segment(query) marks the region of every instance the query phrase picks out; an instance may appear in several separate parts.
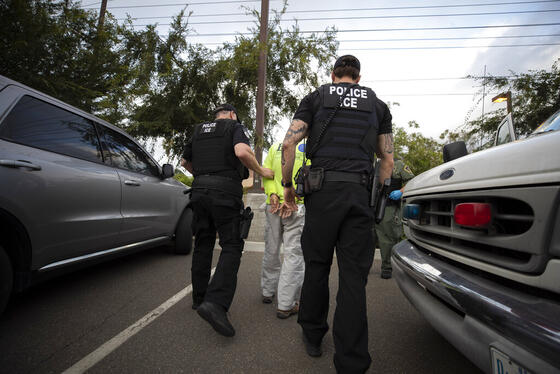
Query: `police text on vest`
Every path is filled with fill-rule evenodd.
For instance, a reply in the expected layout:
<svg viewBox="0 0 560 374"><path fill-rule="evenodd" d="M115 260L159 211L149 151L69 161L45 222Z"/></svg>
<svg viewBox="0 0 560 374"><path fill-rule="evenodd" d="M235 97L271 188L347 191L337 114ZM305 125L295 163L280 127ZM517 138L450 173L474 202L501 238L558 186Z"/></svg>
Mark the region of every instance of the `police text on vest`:
<svg viewBox="0 0 560 374"><path fill-rule="evenodd" d="M349 108L358 108L357 98L367 99L367 90L363 88L349 88L341 86L336 86L332 85L329 89L329 93L331 96L334 92L341 97L348 89L349 91L347 95L342 102L342 106Z"/></svg>

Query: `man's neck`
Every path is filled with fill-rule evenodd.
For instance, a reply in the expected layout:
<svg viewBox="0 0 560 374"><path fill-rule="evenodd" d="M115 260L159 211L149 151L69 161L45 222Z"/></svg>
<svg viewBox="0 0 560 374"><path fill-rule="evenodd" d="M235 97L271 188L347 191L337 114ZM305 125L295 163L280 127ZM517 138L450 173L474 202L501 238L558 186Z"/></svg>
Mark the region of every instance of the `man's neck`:
<svg viewBox="0 0 560 374"><path fill-rule="evenodd" d="M350 77L344 76L340 78L336 77L335 78L333 82L333 83L337 84L338 83L355 83L357 82Z"/></svg>

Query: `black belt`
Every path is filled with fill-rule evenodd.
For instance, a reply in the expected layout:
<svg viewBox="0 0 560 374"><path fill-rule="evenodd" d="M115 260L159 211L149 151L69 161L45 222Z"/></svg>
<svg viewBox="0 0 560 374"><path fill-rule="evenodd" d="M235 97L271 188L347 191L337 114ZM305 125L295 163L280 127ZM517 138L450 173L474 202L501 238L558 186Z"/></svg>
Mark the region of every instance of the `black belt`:
<svg viewBox="0 0 560 374"><path fill-rule="evenodd" d="M236 196L243 196L243 190L242 183L233 179L227 177L212 175L199 175L194 178L192 185L192 189L206 189L217 190L235 195Z"/></svg>
<svg viewBox="0 0 560 374"><path fill-rule="evenodd" d="M324 171L324 182L348 182L355 183L363 185L368 185L369 179L367 174L358 173L354 173L335 171Z"/></svg>

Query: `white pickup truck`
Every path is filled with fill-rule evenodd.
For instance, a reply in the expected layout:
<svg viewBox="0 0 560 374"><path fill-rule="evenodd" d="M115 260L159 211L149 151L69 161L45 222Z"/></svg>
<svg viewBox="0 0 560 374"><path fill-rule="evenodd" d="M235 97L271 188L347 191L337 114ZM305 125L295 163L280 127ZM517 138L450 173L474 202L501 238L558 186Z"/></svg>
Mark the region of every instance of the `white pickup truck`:
<svg viewBox="0 0 560 374"><path fill-rule="evenodd" d="M394 246L392 259L394 272L399 287L413 305L432 325L435 329L484 372L497 374L560 373L560 110L527 138L503 144L512 138L511 127L506 126L498 128L495 147L451 160L416 177L406 185L403 197L403 223L407 239Z"/></svg>

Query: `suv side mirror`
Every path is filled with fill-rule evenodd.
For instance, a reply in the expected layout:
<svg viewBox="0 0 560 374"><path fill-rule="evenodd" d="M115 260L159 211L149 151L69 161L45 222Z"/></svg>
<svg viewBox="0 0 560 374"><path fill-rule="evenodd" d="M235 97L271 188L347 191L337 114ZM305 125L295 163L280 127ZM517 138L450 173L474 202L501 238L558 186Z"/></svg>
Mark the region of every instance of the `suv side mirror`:
<svg viewBox="0 0 560 374"><path fill-rule="evenodd" d="M463 141L456 141L458 142L449 143L443 147L443 157L444 163L464 156L468 154L465 142Z"/></svg>
<svg viewBox="0 0 560 374"><path fill-rule="evenodd" d="M162 167L161 177L162 179L166 179L172 177L174 174L174 170L172 165L168 164L164 164Z"/></svg>

